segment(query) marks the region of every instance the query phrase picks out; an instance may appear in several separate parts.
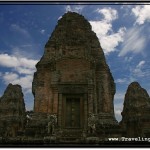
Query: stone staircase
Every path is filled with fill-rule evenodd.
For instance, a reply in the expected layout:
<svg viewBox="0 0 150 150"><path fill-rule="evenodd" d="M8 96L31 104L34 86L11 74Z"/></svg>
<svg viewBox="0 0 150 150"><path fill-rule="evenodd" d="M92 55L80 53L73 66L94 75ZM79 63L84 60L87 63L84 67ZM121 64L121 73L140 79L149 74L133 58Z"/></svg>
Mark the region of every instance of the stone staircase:
<svg viewBox="0 0 150 150"><path fill-rule="evenodd" d="M63 129L62 134L59 140L61 144L62 143L80 143L82 136L82 130L80 129Z"/></svg>

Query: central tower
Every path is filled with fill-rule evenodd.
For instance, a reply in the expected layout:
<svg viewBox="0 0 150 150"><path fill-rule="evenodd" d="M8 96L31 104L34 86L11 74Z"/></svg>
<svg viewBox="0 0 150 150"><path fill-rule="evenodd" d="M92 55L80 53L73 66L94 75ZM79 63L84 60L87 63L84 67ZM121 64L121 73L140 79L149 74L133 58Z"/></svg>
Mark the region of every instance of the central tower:
<svg viewBox="0 0 150 150"><path fill-rule="evenodd" d="M90 24L83 16L73 12L68 12L62 16L57 25L51 36L45 46L44 54L41 59L36 65L37 71L34 75L33 86L32 88L35 99L34 102L34 111L39 113L41 112L49 114L56 114L58 127L62 129L88 129L88 120L90 114L94 114L100 122L104 123L104 119L105 120L109 118L114 119L114 111L113 100L115 92L115 86L113 78L111 74L108 66L105 59L103 51L101 47L98 39L96 35L92 30Z"/></svg>

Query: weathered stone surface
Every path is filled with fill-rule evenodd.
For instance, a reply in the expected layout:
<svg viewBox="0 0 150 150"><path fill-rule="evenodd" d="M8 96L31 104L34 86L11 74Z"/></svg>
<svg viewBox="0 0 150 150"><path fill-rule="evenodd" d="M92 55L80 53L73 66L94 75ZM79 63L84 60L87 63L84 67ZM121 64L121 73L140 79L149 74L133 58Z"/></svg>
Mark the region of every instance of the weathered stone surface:
<svg viewBox="0 0 150 150"><path fill-rule="evenodd" d="M28 137L32 137L33 139L37 137L44 137L45 134L46 136L48 132L47 129L48 131L47 125L48 127L48 121L47 114L45 113L40 113L30 112L28 113L27 114L27 121L25 131L25 135Z"/></svg>
<svg viewBox="0 0 150 150"><path fill-rule="evenodd" d="M14 137L16 136L18 131L22 131L24 130L25 122L25 105L22 90L20 85L15 85L9 84L5 91L3 95L0 99L0 132L1 136L6 137Z"/></svg>
<svg viewBox="0 0 150 150"><path fill-rule="evenodd" d="M80 126L80 128L88 130L88 117L90 113L100 116L103 114L109 114L109 117L107 117L107 124L112 124L116 123L114 115L114 109L113 100L115 92L115 83L109 68L106 62L104 54L96 34L92 31L90 23L86 20L83 16L73 12L68 12L62 16L57 25L51 36L45 46L44 54L41 59L36 66L37 70L34 75L32 90L35 98L34 103L34 111L38 113L42 113L57 114L58 118L58 126L61 128L66 128L66 114L70 111L70 114L74 114L71 111L73 103L76 103L78 110L75 115L75 117L78 113L80 119L76 119L75 124ZM74 102L69 100L73 99L77 100ZM76 101L79 100L80 105ZM102 119L99 117L100 122ZM68 116L68 118L73 116Z"/></svg>
<svg viewBox="0 0 150 150"><path fill-rule="evenodd" d="M43 56L36 66L37 67L37 71L34 76L33 87L33 92L35 96L35 112L53 112L53 105L58 104L58 100L54 99L55 95L55 91L52 85L57 85L61 83L73 83L71 84L83 83L88 85L92 85L92 96L94 107L89 110L95 113L101 112L114 113L113 106L113 97L115 93L115 86L113 78L111 74L108 66L106 63L102 48L101 49L100 44L96 35L91 29L91 26L87 20L81 15L72 12L68 12L59 20L57 25L55 29L50 38L45 46L45 50ZM57 90L58 86L56 88L56 94L58 94Z"/></svg>
<svg viewBox="0 0 150 150"><path fill-rule="evenodd" d="M132 82L128 87L126 94L125 93L124 105L122 113L122 120L120 123L120 124L125 131L126 132L126 136L134 137L141 136L141 137L148 136L150 135L150 99L148 94L146 90L142 88L138 82Z"/></svg>

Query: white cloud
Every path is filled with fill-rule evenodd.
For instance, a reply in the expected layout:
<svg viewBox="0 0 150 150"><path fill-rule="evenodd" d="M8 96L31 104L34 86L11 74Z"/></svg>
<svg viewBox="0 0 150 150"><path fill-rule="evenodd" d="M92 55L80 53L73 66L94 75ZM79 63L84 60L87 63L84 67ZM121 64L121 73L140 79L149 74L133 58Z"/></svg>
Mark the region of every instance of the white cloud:
<svg viewBox="0 0 150 150"><path fill-rule="evenodd" d="M114 112L117 120L120 121L122 117L121 114L121 113L123 109L123 105L125 94L125 92L121 91L117 91L117 92L114 97Z"/></svg>
<svg viewBox="0 0 150 150"><path fill-rule="evenodd" d="M129 79L130 77L130 82L137 81L142 81L142 82L150 80L149 79L150 73L149 64L147 63L150 63L144 60L140 60L142 61L139 61L139 63L135 65L131 65L129 69L130 74Z"/></svg>
<svg viewBox="0 0 150 150"><path fill-rule="evenodd" d="M117 19L118 18L118 14L116 10L109 7L101 9L97 9L96 11L104 16L104 19L106 22L110 22Z"/></svg>
<svg viewBox="0 0 150 150"><path fill-rule="evenodd" d="M118 103L116 104L115 102L114 106L114 110L115 116L118 121L121 121L122 117L121 113L123 110L123 101L122 103Z"/></svg>
<svg viewBox="0 0 150 150"><path fill-rule="evenodd" d="M24 57L19 57L21 58L12 55L4 54L0 54L0 66L4 67L9 68L12 70L8 72L1 73L2 75L0 77L4 82L7 86L10 83L17 84L21 85L26 94L26 92L31 92L33 76L33 74L35 71L35 65L37 62L37 60L28 59Z"/></svg>
<svg viewBox="0 0 150 150"><path fill-rule="evenodd" d="M122 110L122 109L118 108L120 109L115 109L115 115L119 115L118 116L121 114Z"/></svg>
<svg viewBox="0 0 150 150"><path fill-rule="evenodd" d="M42 34L46 33L45 32L45 30L43 29L39 32Z"/></svg>
<svg viewBox="0 0 150 150"><path fill-rule="evenodd" d="M116 101L120 100L118 101L122 101L124 99L125 93L124 92L120 92L118 91L114 96L114 100Z"/></svg>
<svg viewBox="0 0 150 150"><path fill-rule="evenodd" d="M70 4L69 6L68 4L65 8L65 10L66 12L71 11L72 11Z"/></svg>
<svg viewBox="0 0 150 150"><path fill-rule="evenodd" d="M122 118L121 113L123 109L123 104L121 103L117 103L119 104L115 104L114 107L114 112L117 120L120 121L121 121Z"/></svg>
<svg viewBox="0 0 150 150"><path fill-rule="evenodd" d="M16 69L19 74L33 74L35 72L35 68L33 69L29 68L25 68L19 67Z"/></svg>
<svg viewBox="0 0 150 150"><path fill-rule="evenodd" d="M0 66L14 68L17 70L18 67L22 67L28 69L26 68L33 69L35 68L35 64L37 63L37 60L28 59L24 57L20 58L12 55L4 54L0 54Z"/></svg>
<svg viewBox="0 0 150 150"><path fill-rule="evenodd" d="M27 75L23 77L20 77L12 82L15 84L19 84L25 89L31 89L32 87L32 85L33 75Z"/></svg>
<svg viewBox="0 0 150 150"><path fill-rule="evenodd" d="M124 42L122 44L122 49L119 54L118 56L124 56L128 53L130 52L135 53L142 53L144 48L146 44L146 40L145 36L142 35L143 28L134 27L134 28L129 29L127 30L124 38Z"/></svg>
<svg viewBox="0 0 150 150"><path fill-rule="evenodd" d="M145 63L145 61L143 59L142 62L141 60L137 66L137 68L141 68Z"/></svg>
<svg viewBox="0 0 150 150"><path fill-rule="evenodd" d="M140 25L145 23L145 21L146 21L150 22L150 5L139 5L141 6L137 6L133 8L132 9L132 13L135 15L136 19L136 23Z"/></svg>
<svg viewBox="0 0 150 150"><path fill-rule="evenodd" d="M120 28L118 32L116 33L115 33L108 35L105 36L100 38L99 36L101 43L101 45L105 52L107 54L111 52L116 51L116 47L118 46L120 42L123 42L123 38L125 30L125 28Z"/></svg>
<svg viewBox="0 0 150 150"><path fill-rule="evenodd" d="M37 60L35 60L24 58L18 58L19 62L20 65L18 66L21 66L29 68L35 68L35 64L37 63Z"/></svg>
<svg viewBox="0 0 150 150"><path fill-rule="evenodd" d="M17 67L19 62L18 63L18 59L17 58L13 56L9 56L8 54L0 54L0 64L1 66L10 67Z"/></svg>
<svg viewBox="0 0 150 150"><path fill-rule="evenodd" d="M92 30L96 33L99 38L104 36L108 34L109 31L112 31L112 27L111 23L107 23L107 22L103 20L101 21L90 21L91 27L92 25Z"/></svg>
<svg viewBox="0 0 150 150"><path fill-rule="evenodd" d="M126 28L124 27L123 27L118 30L119 31L115 33L112 31L112 27L111 23L108 23L104 21L90 21L91 27L92 25L92 30L97 34L97 38L98 37L105 54L107 54L113 51L115 51L117 46L118 46L120 42L123 42L123 39Z"/></svg>
<svg viewBox="0 0 150 150"><path fill-rule="evenodd" d="M121 78L123 79L117 79L116 78L115 83L124 84L128 84L129 82L130 81L126 78Z"/></svg>
<svg viewBox="0 0 150 150"><path fill-rule="evenodd" d="M83 5L68 5L65 7L65 11L68 12L68 11L73 12L81 13L85 6Z"/></svg>
<svg viewBox="0 0 150 150"><path fill-rule="evenodd" d="M11 83L19 77L18 74L11 72L6 72L3 76L3 78L6 84L7 84Z"/></svg>
<svg viewBox="0 0 150 150"><path fill-rule="evenodd" d="M11 46L11 50L14 57L19 58L23 58L30 59L33 60L31 59L37 57L37 53L36 52L37 48L36 48L38 44L20 44L22 45L17 44L20 46Z"/></svg>
<svg viewBox="0 0 150 150"><path fill-rule="evenodd" d="M8 85L10 83L14 84L18 84L22 86L22 88L26 91L24 92L29 91L31 92L32 85L33 75L26 75L22 77L23 76L20 76L17 74L13 72L7 72L3 74L3 79L5 84Z"/></svg>
<svg viewBox="0 0 150 150"><path fill-rule="evenodd" d="M81 12L85 6L83 5L77 5L79 6L74 6L73 9L75 12L81 13Z"/></svg>
<svg viewBox="0 0 150 150"><path fill-rule="evenodd" d="M90 21L91 27L92 25L92 30L97 34L97 38L98 37L105 54L109 54L111 52L116 51L116 47L120 44L119 43L123 41L124 34L126 29L125 27L120 28L116 33L113 32L112 25L112 21L116 20L118 18L118 14L117 10L113 9L109 7L101 9L97 9L96 12L103 15L105 17L100 21L98 20L94 21Z"/></svg>
<svg viewBox="0 0 150 150"><path fill-rule="evenodd" d="M145 61L143 60L139 62L135 68L135 69L132 70L133 75L137 77L144 77L146 73L146 72L142 70L145 63Z"/></svg>
<svg viewBox="0 0 150 150"><path fill-rule="evenodd" d="M129 62L134 58L130 56L131 57L127 57L126 55L125 60L125 61Z"/></svg>
<svg viewBox="0 0 150 150"><path fill-rule="evenodd" d="M120 8L124 11L122 17L128 16L132 13L130 13L132 8L133 8L133 5L127 5L128 3L125 4L124 2L124 6L123 4Z"/></svg>

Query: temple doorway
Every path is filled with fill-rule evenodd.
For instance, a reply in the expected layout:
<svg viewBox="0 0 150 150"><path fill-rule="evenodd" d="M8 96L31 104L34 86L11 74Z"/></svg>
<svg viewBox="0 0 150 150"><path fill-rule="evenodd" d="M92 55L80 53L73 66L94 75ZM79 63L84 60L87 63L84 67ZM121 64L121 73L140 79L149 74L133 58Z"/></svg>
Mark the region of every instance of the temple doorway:
<svg viewBox="0 0 150 150"><path fill-rule="evenodd" d="M65 126L68 128L80 128L80 118L81 120L80 113L80 108L81 110L80 105L80 98L66 98L66 110L65 115L66 115L65 119L66 117L65 122Z"/></svg>
<svg viewBox="0 0 150 150"><path fill-rule="evenodd" d="M65 96L64 99L63 104L64 102L63 107L64 105L63 110L63 120L64 128L73 129L74 127L74 129L77 128L75 129L79 128L78 129L83 127L83 110L84 112L83 105L83 100L81 96Z"/></svg>

